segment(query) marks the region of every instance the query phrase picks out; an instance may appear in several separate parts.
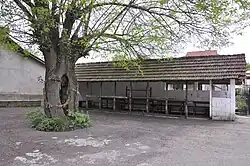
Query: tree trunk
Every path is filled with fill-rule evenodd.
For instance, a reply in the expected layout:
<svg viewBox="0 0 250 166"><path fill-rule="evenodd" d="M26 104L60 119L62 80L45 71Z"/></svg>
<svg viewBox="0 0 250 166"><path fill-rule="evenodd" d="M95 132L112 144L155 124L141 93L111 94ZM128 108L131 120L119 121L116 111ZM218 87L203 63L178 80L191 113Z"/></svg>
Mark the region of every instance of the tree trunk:
<svg viewBox="0 0 250 166"><path fill-rule="evenodd" d="M52 49L49 50L51 51L47 52L46 51L45 60L46 71L45 75L44 108L45 114L49 117L61 117L67 115L68 111L78 111L78 85L75 73L75 60L71 60L71 59L64 55L59 55Z"/></svg>

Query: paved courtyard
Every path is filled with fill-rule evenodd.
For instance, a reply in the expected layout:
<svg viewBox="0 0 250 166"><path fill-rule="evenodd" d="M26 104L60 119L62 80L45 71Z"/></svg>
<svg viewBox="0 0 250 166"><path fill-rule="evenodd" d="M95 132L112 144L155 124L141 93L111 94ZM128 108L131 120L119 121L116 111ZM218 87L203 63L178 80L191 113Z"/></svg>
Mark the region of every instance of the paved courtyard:
<svg viewBox="0 0 250 166"><path fill-rule="evenodd" d="M154 166L176 165L195 166L208 166L212 165L219 166L248 166L250 162L250 118L239 118L234 122L218 122L207 120L194 120L174 119L147 117L131 115L112 114L96 112L92 112L93 125L91 128L69 132L51 133L40 132L29 128L24 119L25 112L31 108L0 108L0 166L87 166L97 165L98 166Z"/></svg>

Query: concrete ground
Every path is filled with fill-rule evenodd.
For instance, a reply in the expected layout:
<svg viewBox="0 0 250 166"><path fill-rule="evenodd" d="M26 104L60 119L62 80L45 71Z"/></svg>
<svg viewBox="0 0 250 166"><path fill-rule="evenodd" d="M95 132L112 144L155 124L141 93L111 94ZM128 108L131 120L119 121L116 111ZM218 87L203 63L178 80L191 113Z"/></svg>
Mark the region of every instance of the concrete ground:
<svg viewBox="0 0 250 166"><path fill-rule="evenodd" d="M163 166L167 165L204 166L208 166L212 165L217 166L223 165L227 166L248 166L250 162L250 118L239 118L234 122L219 122L208 120L194 120L174 119L147 117L130 115L99 113L101 112L92 112L93 125L91 128L69 132L51 133L40 132L29 128L24 118L25 111L29 110L29 108L0 108L0 166L73 166L77 165L82 166L90 166L94 165L99 166Z"/></svg>

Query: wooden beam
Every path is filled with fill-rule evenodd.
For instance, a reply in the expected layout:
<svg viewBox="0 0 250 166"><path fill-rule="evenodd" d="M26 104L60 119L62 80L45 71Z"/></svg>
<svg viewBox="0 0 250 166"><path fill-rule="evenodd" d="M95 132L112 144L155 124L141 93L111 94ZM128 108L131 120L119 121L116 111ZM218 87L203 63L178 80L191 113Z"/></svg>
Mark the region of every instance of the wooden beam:
<svg viewBox="0 0 250 166"><path fill-rule="evenodd" d="M168 111L168 102L167 95L168 87L168 83L165 82L165 89L164 87L165 93L164 92L165 98L165 114L166 114L170 113Z"/></svg>
<svg viewBox="0 0 250 166"><path fill-rule="evenodd" d="M186 85L185 98L185 118L189 117L188 116L188 81L186 81Z"/></svg>
<svg viewBox="0 0 250 166"><path fill-rule="evenodd" d="M100 82L99 93L99 109L103 108L102 107L102 82Z"/></svg>
<svg viewBox="0 0 250 166"><path fill-rule="evenodd" d="M132 110L132 82L130 82L130 86L129 90L130 88L129 93L129 112L133 111Z"/></svg>
<svg viewBox="0 0 250 166"><path fill-rule="evenodd" d="M147 80L146 87L146 111L148 114L149 110L149 83Z"/></svg>
<svg viewBox="0 0 250 166"><path fill-rule="evenodd" d="M117 110L116 109L116 86L117 82L115 80L114 85L114 92L113 105L113 111Z"/></svg>

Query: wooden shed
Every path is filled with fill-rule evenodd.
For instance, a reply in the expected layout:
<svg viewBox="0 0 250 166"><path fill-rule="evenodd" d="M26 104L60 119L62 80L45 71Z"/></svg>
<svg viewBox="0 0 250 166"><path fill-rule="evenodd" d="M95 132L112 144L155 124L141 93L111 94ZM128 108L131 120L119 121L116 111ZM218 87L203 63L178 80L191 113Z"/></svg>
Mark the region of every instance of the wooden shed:
<svg viewBox="0 0 250 166"><path fill-rule="evenodd" d="M241 84L245 78L246 64L244 53L235 55L222 55L185 57L169 59L150 59L142 61L140 65L140 72L137 67L132 67L128 70L119 67L115 67L113 62L84 63L76 65L76 73L79 84L79 89L81 96L80 102L82 107L90 108L111 109L114 111L140 111L146 113L155 113L173 115L196 116L200 116L223 120L234 120L235 116L235 84Z"/></svg>

